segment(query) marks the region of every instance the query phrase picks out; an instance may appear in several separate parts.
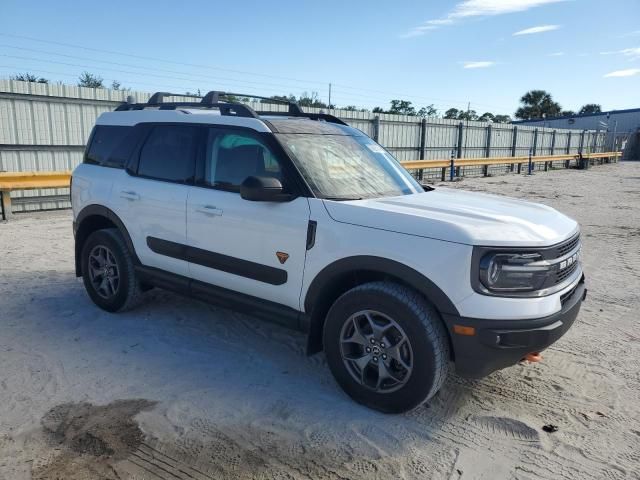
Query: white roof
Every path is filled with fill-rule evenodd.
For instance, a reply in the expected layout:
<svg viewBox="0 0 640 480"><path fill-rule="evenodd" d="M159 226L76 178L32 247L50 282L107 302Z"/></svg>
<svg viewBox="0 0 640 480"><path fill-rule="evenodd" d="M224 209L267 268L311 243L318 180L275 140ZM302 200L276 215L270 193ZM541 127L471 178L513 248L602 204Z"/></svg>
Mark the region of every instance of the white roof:
<svg viewBox="0 0 640 480"><path fill-rule="evenodd" d="M99 125L133 126L139 123L157 122L194 123L237 126L250 128L259 132L272 132L265 123L259 119L246 117L230 116L222 116L218 110L210 110L192 109L184 108L186 109L167 110L151 109L107 112L100 115L95 123Z"/></svg>

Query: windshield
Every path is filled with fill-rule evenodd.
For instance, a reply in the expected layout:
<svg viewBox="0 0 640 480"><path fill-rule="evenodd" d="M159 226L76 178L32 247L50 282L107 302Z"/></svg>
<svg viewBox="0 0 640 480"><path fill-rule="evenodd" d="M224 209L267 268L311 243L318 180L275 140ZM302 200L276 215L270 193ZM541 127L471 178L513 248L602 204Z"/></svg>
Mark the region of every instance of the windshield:
<svg viewBox="0 0 640 480"><path fill-rule="evenodd" d="M277 134L278 138L290 152L306 180L316 195L321 198L340 200L406 195L425 191L402 166L382 147L366 136L325 135L311 134Z"/></svg>

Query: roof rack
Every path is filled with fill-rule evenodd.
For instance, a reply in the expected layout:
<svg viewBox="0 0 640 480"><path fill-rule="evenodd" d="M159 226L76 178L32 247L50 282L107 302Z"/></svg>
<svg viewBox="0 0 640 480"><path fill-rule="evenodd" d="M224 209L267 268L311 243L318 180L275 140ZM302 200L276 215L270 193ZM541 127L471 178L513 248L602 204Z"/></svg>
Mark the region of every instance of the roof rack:
<svg viewBox="0 0 640 480"><path fill-rule="evenodd" d="M312 120L316 120L348 126L348 124L339 118L333 115L324 113L304 113L300 115L293 115L287 112L275 111L265 111L259 110L255 112L262 116L288 116L303 117L308 118Z"/></svg>
<svg viewBox="0 0 640 480"><path fill-rule="evenodd" d="M344 125L348 124L333 115L322 113L305 113L296 102L284 99L267 97L247 94L218 91L210 91L203 96L187 94L180 94L165 92L156 92L149 99L147 103L132 103L129 96L126 102L117 107L115 111L141 110L148 108L157 108L161 110L173 110L184 107L199 108L219 108L221 115L257 118L262 115L304 117L314 120L319 120ZM288 105L288 112L278 111L261 110L255 111L250 107L236 101L225 101L223 97L238 97L265 100L271 103L280 103ZM164 102L165 97L189 97L201 98L200 102Z"/></svg>
<svg viewBox="0 0 640 480"><path fill-rule="evenodd" d="M147 103L131 103L128 101L118 106L115 111L143 110L147 108L157 108L160 110L175 110L181 108L203 108L207 109L218 108L222 116L234 116L250 118L259 118L258 114L248 106L240 103L232 102L220 102L217 92L210 92L203 97L196 95L171 93L167 92L155 92L149 99ZM167 97L189 97L201 98L201 102L166 102L162 101Z"/></svg>
<svg viewBox="0 0 640 480"><path fill-rule="evenodd" d="M333 115L322 113L308 113L304 112L297 102L284 99L252 95L250 94L219 92L210 92L204 97L217 94L221 96L230 96L246 98L252 98L269 101L265 103L282 103L288 105L288 112L264 110L259 109L255 111L260 115L285 116L305 117L315 120L320 120L343 125L349 125Z"/></svg>
<svg viewBox="0 0 640 480"><path fill-rule="evenodd" d="M231 96L235 97L250 98L264 100L268 101L268 103L280 103L288 105L288 114L294 116L306 116L305 112L301 108L296 102L284 99L278 98L272 98L260 96L249 94L225 92L210 91L206 94L204 98L212 98L227 97Z"/></svg>

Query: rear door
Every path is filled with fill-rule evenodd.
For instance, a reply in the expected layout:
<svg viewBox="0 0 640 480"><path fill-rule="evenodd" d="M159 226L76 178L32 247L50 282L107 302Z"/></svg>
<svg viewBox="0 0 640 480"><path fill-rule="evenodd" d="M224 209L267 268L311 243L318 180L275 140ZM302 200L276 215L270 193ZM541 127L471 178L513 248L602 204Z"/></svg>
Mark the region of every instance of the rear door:
<svg viewBox="0 0 640 480"><path fill-rule="evenodd" d="M112 195L118 206L117 213L126 225L132 239L137 255L143 265L157 268L185 276L188 276L188 265L184 255L184 249L186 242L186 208L189 186L193 184L198 138L202 130L199 126L162 124L148 126L145 140L134 154L134 157L122 182L115 184Z"/></svg>
<svg viewBox="0 0 640 480"><path fill-rule="evenodd" d="M240 184L249 176L269 176L278 178L286 189L292 188L291 175L283 166L283 158L267 136L244 129L210 127L207 132L205 153L201 156L203 164L198 170L198 181L189 195L187 211L187 240L190 250L190 276L197 280L298 309L304 269L309 211L308 198L299 197L287 202L261 202L244 200L239 193Z"/></svg>

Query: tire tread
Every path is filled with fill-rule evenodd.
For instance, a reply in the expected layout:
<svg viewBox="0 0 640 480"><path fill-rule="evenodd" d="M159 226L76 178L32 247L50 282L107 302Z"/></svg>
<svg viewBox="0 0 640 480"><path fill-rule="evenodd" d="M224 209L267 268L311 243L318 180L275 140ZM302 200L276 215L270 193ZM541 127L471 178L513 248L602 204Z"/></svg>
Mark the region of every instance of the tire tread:
<svg viewBox="0 0 640 480"><path fill-rule="evenodd" d="M450 368L450 348L447 331L435 308L418 292L401 284L389 281L376 281L362 284L348 291L344 295L357 293L361 291L375 291L393 297L410 308L424 327L427 336L434 346L434 354L435 358L434 365L435 370L433 384L421 404L425 403L435 395L445 382Z"/></svg>
<svg viewBox="0 0 640 480"><path fill-rule="evenodd" d="M116 244L119 250L118 254L122 255L126 268L127 281L126 283L128 288L123 305L116 309L117 312L122 312L133 309L140 304L142 295L142 290L139 282L136 277L135 270L135 264L134 259L120 231L116 227L97 230L90 235L87 240L93 235L97 233L102 233L109 236Z"/></svg>

